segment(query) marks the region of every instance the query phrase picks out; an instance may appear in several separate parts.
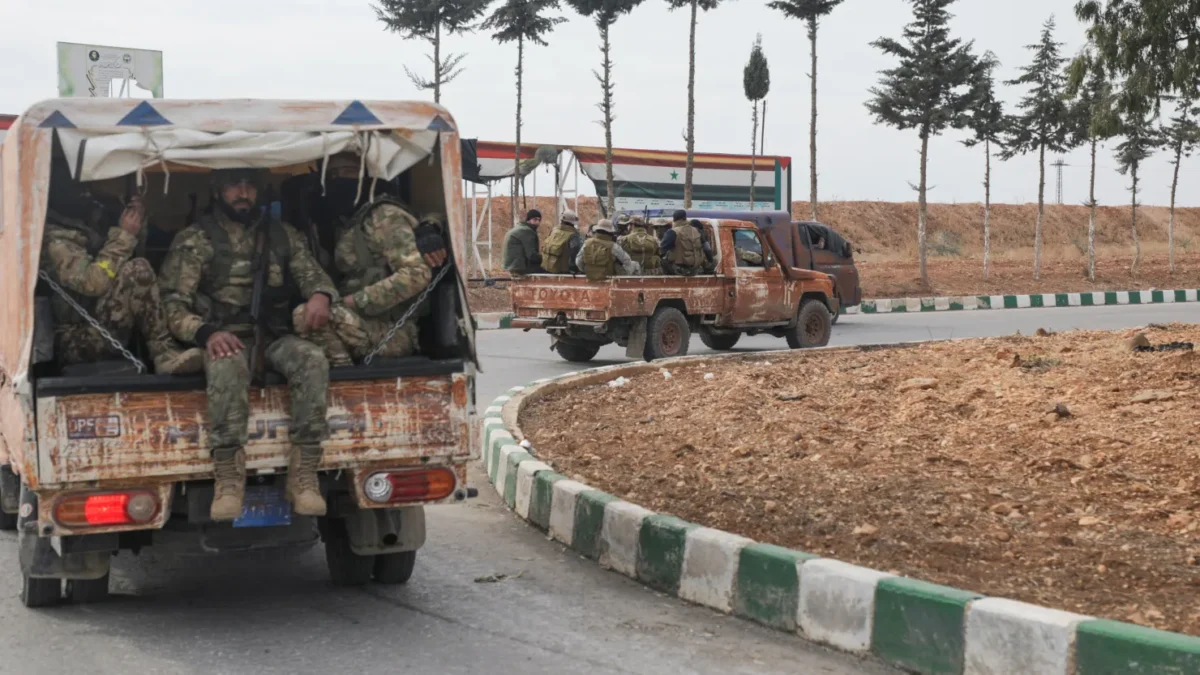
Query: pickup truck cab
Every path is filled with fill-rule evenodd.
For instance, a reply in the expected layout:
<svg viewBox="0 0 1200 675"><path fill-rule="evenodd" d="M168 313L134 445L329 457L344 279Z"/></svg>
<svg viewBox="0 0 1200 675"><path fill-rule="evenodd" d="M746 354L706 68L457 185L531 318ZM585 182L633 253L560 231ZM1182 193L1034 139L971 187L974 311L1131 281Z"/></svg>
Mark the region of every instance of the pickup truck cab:
<svg viewBox="0 0 1200 675"><path fill-rule="evenodd" d="M831 276L783 264L767 230L745 220L702 220L714 252L715 272L693 276L619 276L593 283L581 275L534 275L514 278L510 285L515 328L544 330L551 336L551 348L568 361L583 362L592 359L603 345L614 343L626 347L627 356L648 360L687 355L691 333L698 332L703 342L712 349L731 350L743 335L769 334L785 339L790 348L825 346L830 339L831 313L836 307Z"/></svg>
<svg viewBox="0 0 1200 675"><path fill-rule="evenodd" d="M441 107L426 102L76 99L37 103L17 120L4 139L0 162L0 336L0 528L17 529L23 604L33 607L55 604L64 594L76 602L99 600L108 594L109 562L115 552L169 544L210 552L323 542L331 577L336 584L403 583L411 576L417 551L425 542L424 505L461 502L471 496L465 473L475 445L469 437L476 367L473 332L461 270L454 263L465 255L459 140L452 116ZM330 510L324 518L297 516L283 496L289 423L288 388L271 372L250 389L247 495L243 515L231 524L208 519L213 489L204 375L153 375L133 361L149 362L139 337L128 347L131 357L67 366L55 358L50 294L56 291L38 278L52 162L64 162L96 199L119 199L140 184L148 208L147 241L170 241L171 235L194 220L197 196L208 197L211 169L235 166L268 170L266 206L290 177L318 175L319 160L342 150L368 148L367 175L390 183L416 211L445 213L451 266L429 290L419 321L419 355L331 369L328 396L329 437L324 442L319 481Z"/></svg>

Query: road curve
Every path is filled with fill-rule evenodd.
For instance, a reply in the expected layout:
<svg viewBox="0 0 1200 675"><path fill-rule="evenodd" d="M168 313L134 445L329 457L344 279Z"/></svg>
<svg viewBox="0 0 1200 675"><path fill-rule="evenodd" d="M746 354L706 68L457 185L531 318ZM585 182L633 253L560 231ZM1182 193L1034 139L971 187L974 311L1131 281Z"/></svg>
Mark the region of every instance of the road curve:
<svg viewBox="0 0 1200 675"><path fill-rule="evenodd" d="M890 669L815 647L791 637L661 596L576 556L512 517L476 471L471 479L482 493L471 505L430 509L428 546L420 553L414 578L408 586L341 590L329 584L320 547L211 557L152 550L139 557L123 554L113 563L115 597L106 604L29 611L20 606L15 536L0 533L0 589L0 672L43 673L86 664L91 673L390 673L416 671L443 673L888 673ZM1200 305L1156 306L942 313L847 317L835 328L833 344L859 344L1009 334L1019 330L1121 327L1200 319ZM545 335L493 330L478 336L485 373L478 380L481 406L512 385L576 369L549 351ZM744 340L739 349L777 349L783 341L764 337ZM594 364L624 361L623 350L608 346ZM476 583L475 579L495 573L511 575L497 583Z"/></svg>

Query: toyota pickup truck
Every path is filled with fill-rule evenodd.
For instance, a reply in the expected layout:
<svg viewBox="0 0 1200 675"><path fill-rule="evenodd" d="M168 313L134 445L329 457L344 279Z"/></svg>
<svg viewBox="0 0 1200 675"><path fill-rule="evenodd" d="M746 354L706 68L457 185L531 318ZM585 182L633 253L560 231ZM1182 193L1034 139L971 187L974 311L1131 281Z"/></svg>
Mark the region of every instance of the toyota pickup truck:
<svg viewBox="0 0 1200 675"><path fill-rule="evenodd" d="M831 335L831 313L837 309L831 276L782 264L783 259L769 234L771 228L746 221L709 219L702 220L714 252L715 272L693 276L618 276L592 283L581 275L533 275L514 278L509 287L515 316L511 327L548 332L552 349L569 362L591 361L603 345L614 343L626 348L626 356L648 360L687 355L691 335L697 332L705 345L716 350L731 350L743 335L768 334L785 339L790 349L825 346Z"/></svg>
<svg viewBox="0 0 1200 675"><path fill-rule="evenodd" d="M206 553L274 546L323 545L332 580L340 585L407 582L425 535L424 506L467 500L466 466L475 445L470 440L476 358L463 277L453 261L464 259L460 147L454 120L443 108L426 102L75 99L34 104L8 130L0 156L0 286L0 528L17 529L23 601L29 607L100 600L108 594L110 561L117 551L183 543ZM288 392L280 377L270 372L250 390L247 497L243 514L231 524L208 519L213 490L204 375L180 376L148 373L145 344L135 338L126 358L67 366L55 358L50 298L55 289L38 277L53 162L67 162L70 173L100 202L137 184L143 193L149 215L146 257L154 261L153 241L164 242L194 218L197 195L208 197L211 170L236 166L269 170L267 195L280 194L283 183L296 176L318 177L320 160L338 151L367 148L366 181L389 182L416 211L446 214L451 267L429 291L419 321L420 355L331 370L328 397L329 434L319 477L330 511L321 519L296 515L284 497L289 418Z"/></svg>

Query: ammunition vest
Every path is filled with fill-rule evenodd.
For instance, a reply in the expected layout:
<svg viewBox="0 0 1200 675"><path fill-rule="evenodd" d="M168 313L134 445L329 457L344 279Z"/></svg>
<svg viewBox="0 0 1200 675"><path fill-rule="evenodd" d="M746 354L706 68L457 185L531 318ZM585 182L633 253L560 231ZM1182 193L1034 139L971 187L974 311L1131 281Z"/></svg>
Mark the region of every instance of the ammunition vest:
<svg viewBox="0 0 1200 675"><path fill-rule="evenodd" d="M621 246L629 254L631 258L641 266L643 273L650 274L661 270L661 259L659 255L659 242L653 235L639 228L619 240Z"/></svg>
<svg viewBox="0 0 1200 675"><path fill-rule="evenodd" d="M703 251L703 242L701 234L687 222L676 222L672 228L676 236L674 248L669 252L669 258L674 265L686 268L701 268L706 261Z"/></svg>
<svg viewBox="0 0 1200 675"><path fill-rule="evenodd" d="M207 320L222 326L237 328L253 324L250 306L238 307L217 301L215 292L232 285L235 253L229 234L213 214L202 216L198 224L208 238L213 251L213 257L209 264L209 274L201 283L199 291L204 298L199 299L202 305L207 305ZM278 265L282 273L282 284L271 286L270 281L270 270L267 270L268 284L264 300L267 323L275 333L287 332L291 322L291 302L295 289L290 273L290 240L281 222L272 220L246 229L249 235L255 238L258 227L268 227L266 244L270 264ZM255 270L256 262L251 251L250 270ZM251 276L246 285L253 288L254 281Z"/></svg>
<svg viewBox="0 0 1200 675"><path fill-rule="evenodd" d="M603 280L615 275L615 257L613 253L615 242L609 239L596 236L586 241L583 246L582 253L585 274L588 280L594 282Z"/></svg>
<svg viewBox="0 0 1200 675"><path fill-rule="evenodd" d="M543 267L549 274L567 274L570 270L570 241L578 233L575 228L559 225L548 237L542 248Z"/></svg>
<svg viewBox="0 0 1200 675"><path fill-rule="evenodd" d="M369 239L365 229L366 220L376 208L386 204L390 204L399 208L411 216L408 206L396 199L383 194L359 208L346 223L342 236L351 238L357 263L352 270L344 270L340 289L344 295L349 295L379 282L395 273L384 255L373 253L369 246ZM411 304L411 299L374 318L398 319ZM417 314L421 318L429 313L428 305ZM411 225L415 231L417 223L415 217Z"/></svg>

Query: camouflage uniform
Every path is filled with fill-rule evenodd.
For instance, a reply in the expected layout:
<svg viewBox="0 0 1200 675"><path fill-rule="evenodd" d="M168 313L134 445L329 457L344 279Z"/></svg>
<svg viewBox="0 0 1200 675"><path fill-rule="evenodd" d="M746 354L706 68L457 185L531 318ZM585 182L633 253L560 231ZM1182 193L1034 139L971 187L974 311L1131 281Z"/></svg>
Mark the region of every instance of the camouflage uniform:
<svg viewBox="0 0 1200 675"><path fill-rule="evenodd" d="M155 272L144 258L131 258L138 241L136 236L119 227L109 228L106 236L82 221L66 217L50 210L43 237L42 264L51 278L59 284L121 343L128 345L136 328L147 341L151 355L157 363L176 348L165 323ZM52 298L56 329L56 352L61 363L69 364L121 357L119 353L62 298L55 294Z"/></svg>
<svg viewBox="0 0 1200 675"><path fill-rule="evenodd" d="M339 291L345 297L353 297L354 308L339 303L332 308L330 323L323 329L307 333L301 329L304 323L304 307L298 307L292 315L298 333L324 348L327 357L333 366L350 365L353 360L362 360L384 338L391 327L410 306L410 302L431 282L432 271L418 250L415 232L418 222L400 203L382 196L361 208L339 228L334 263L341 276ZM409 320L379 352L381 357L400 357L413 354L417 349L418 333L417 320Z"/></svg>
<svg viewBox="0 0 1200 675"><path fill-rule="evenodd" d="M221 330L235 333L247 347L238 357L205 360L210 427L209 440L214 454L242 449L248 439L249 390L251 377L248 362L252 349L253 326L248 317L253 288L252 265L256 231L230 219L218 210L176 235L163 266L161 280L168 328L177 339L204 347L212 333ZM274 305L268 323L277 338L265 348L265 365L285 376L288 382L291 402L289 438L294 446L313 448L327 436L326 407L329 365L319 347L287 333L291 323L287 298ZM338 296L331 280L313 258L303 237L288 224L276 224L272 229L268 284L278 298L286 291L289 275L305 298L324 292L335 302ZM222 228L228 241L228 263L220 261L215 251L211 228ZM228 269L226 278L214 278L213 269Z"/></svg>
<svg viewBox="0 0 1200 675"><path fill-rule="evenodd" d="M630 257L640 265L643 274L648 275L662 274L662 262L659 253L659 241L655 236L635 222L632 231L627 235L618 239L619 245L629 253Z"/></svg>

